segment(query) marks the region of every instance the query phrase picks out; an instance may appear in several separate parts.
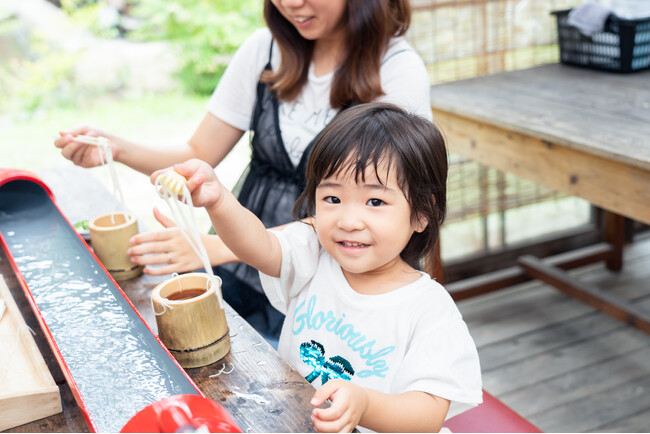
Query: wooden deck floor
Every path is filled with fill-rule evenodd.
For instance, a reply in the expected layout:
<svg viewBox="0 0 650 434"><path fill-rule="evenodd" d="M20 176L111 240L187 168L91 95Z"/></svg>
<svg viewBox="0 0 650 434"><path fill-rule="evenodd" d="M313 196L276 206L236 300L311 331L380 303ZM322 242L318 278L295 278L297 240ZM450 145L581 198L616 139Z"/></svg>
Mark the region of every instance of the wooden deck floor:
<svg viewBox="0 0 650 434"><path fill-rule="evenodd" d="M650 336L605 315L541 282L530 282L493 293L459 302L459 307L478 347L482 367L484 388L546 432L650 432ZM632 302L639 308L650 312L650 237L646 233L626 248L624 270L619 273L609 271L600 263L572 271L572 275L611 291Z"/></svg>

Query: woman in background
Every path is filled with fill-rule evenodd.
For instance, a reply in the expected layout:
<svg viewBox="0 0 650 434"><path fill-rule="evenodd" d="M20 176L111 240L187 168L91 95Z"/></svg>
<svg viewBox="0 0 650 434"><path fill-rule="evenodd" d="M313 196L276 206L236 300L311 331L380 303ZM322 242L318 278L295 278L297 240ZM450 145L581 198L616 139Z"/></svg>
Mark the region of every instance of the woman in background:
<svg viewBox="0 0 650 434"><path fill-rule="evenodd" d="M403 37L410 24L411 12L408 0L264 0L264 15L268 27L255 31L238 49L208 103L206 115L188 142L171 149L145 146L89 126L61 131L55 145L62 149L62 155L82 167L94 167L101 163L97 148L74 141L76 135L101 135L110 139L113 159L145 174L196 157L215 167L224 159L246 131L251 131L251 161L235 189L240 202L262 220L267 228L290 223L293 204L303 189L305 164L315 139L323 128L339 113L353 105L375 101L392 102L430 120L429 81L423 61ZM222 289L225 300L269 341L276 346L284 316L271 306L263 293L257 271L242 263L223 263L233 258L223 256L213 239L209 253L215 271L223 280ZM201 263L171 220L154 209L154 214L166 229L137 235L129 252L134 263L145 266L145 273L158 275L201 269Z"/></svg>

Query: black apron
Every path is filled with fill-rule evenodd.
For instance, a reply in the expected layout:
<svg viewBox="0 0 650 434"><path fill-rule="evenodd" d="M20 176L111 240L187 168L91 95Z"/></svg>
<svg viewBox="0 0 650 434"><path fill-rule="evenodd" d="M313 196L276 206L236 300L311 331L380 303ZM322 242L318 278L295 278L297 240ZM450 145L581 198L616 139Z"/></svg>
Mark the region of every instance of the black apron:
<svg viewBox="0 0 650 434"><path fill-rule="evenodd" d="M307 160L317 136L308 144L297 167L294 166L284 146L279 125L279 102L266 83L257 82L257 98L251 122L252 137L251 141L252 155L251 161L235 189L241 188L238 197L241 204L258 216L267 228L284 224L293 221L292 214L293 205L305 186L305 169ZM263 291L257 270L243 263L230 263L215 268L215 273L222 278L222 290L224 298L240 315L248 320L255 316L254 321L249 321L265 337L277 338L280 332L284 316L271 306ZM272 44L268 62L264 70L271 70Z"/></svg>

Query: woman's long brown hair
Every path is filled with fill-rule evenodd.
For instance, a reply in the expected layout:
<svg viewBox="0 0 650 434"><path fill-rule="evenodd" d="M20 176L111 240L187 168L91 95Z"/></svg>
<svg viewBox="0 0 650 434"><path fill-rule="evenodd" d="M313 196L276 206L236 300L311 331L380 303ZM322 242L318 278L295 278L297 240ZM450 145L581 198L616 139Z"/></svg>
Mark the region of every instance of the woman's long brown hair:
<svg viewBox="0 0 650 434"><path fill-rule="evenodd" d="M347 31L346 40L355 42L346 45L347 49L343 62L339 65L334 74L330 96L330 105L334 108L341 108L353 103L364 103L372 101L385 94L381 88L380 71L381 63L391 37L404 35L410 24L411 12L408 0L349 0L342 19ZM268 83L279 99L287 101L295 100L306 83L313 52L314 42L303 38L292 24L286 20L270 0L265 0L264 7L265 20L280 50L282 61L277 71L263 74L262 80Z"/></svg>

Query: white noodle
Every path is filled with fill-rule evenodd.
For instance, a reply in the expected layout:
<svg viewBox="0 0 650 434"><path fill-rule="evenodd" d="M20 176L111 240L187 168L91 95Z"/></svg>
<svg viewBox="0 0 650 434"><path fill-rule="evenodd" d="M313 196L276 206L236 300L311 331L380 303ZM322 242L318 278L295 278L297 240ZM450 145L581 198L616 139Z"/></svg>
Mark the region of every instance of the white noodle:
<svg viewBox="0 0 650 434"><path fill-rule="evenodd" d="M214 275L205 246L202 241L190 193L185 183L185 178L181 175L172 170L160 175L155 181L155 185L159 194L168 204L174 219L181 233L188 242L201 261L209 278L207 290L214 284L216 280L220 278ZM222 297L219 285L216 285L216 291L220 307L224 308Z"/></svg>
<svg viewBox="0 0 650 434"><path fill-rule="evenodd" d="M123 208L126 212L126 222L129 222L134 217L132 213L128 211L121 188L120 187L116 171L114 166L114 162L110 145L110 141L105 137L100 136L98 137L79 135L74 138L74 141L95 146L98 148L101 164L102 166L106 165L108 167L113 186L113 196L117 196ZM111 213L111 223L115 225L114 213Z"/></svg>

